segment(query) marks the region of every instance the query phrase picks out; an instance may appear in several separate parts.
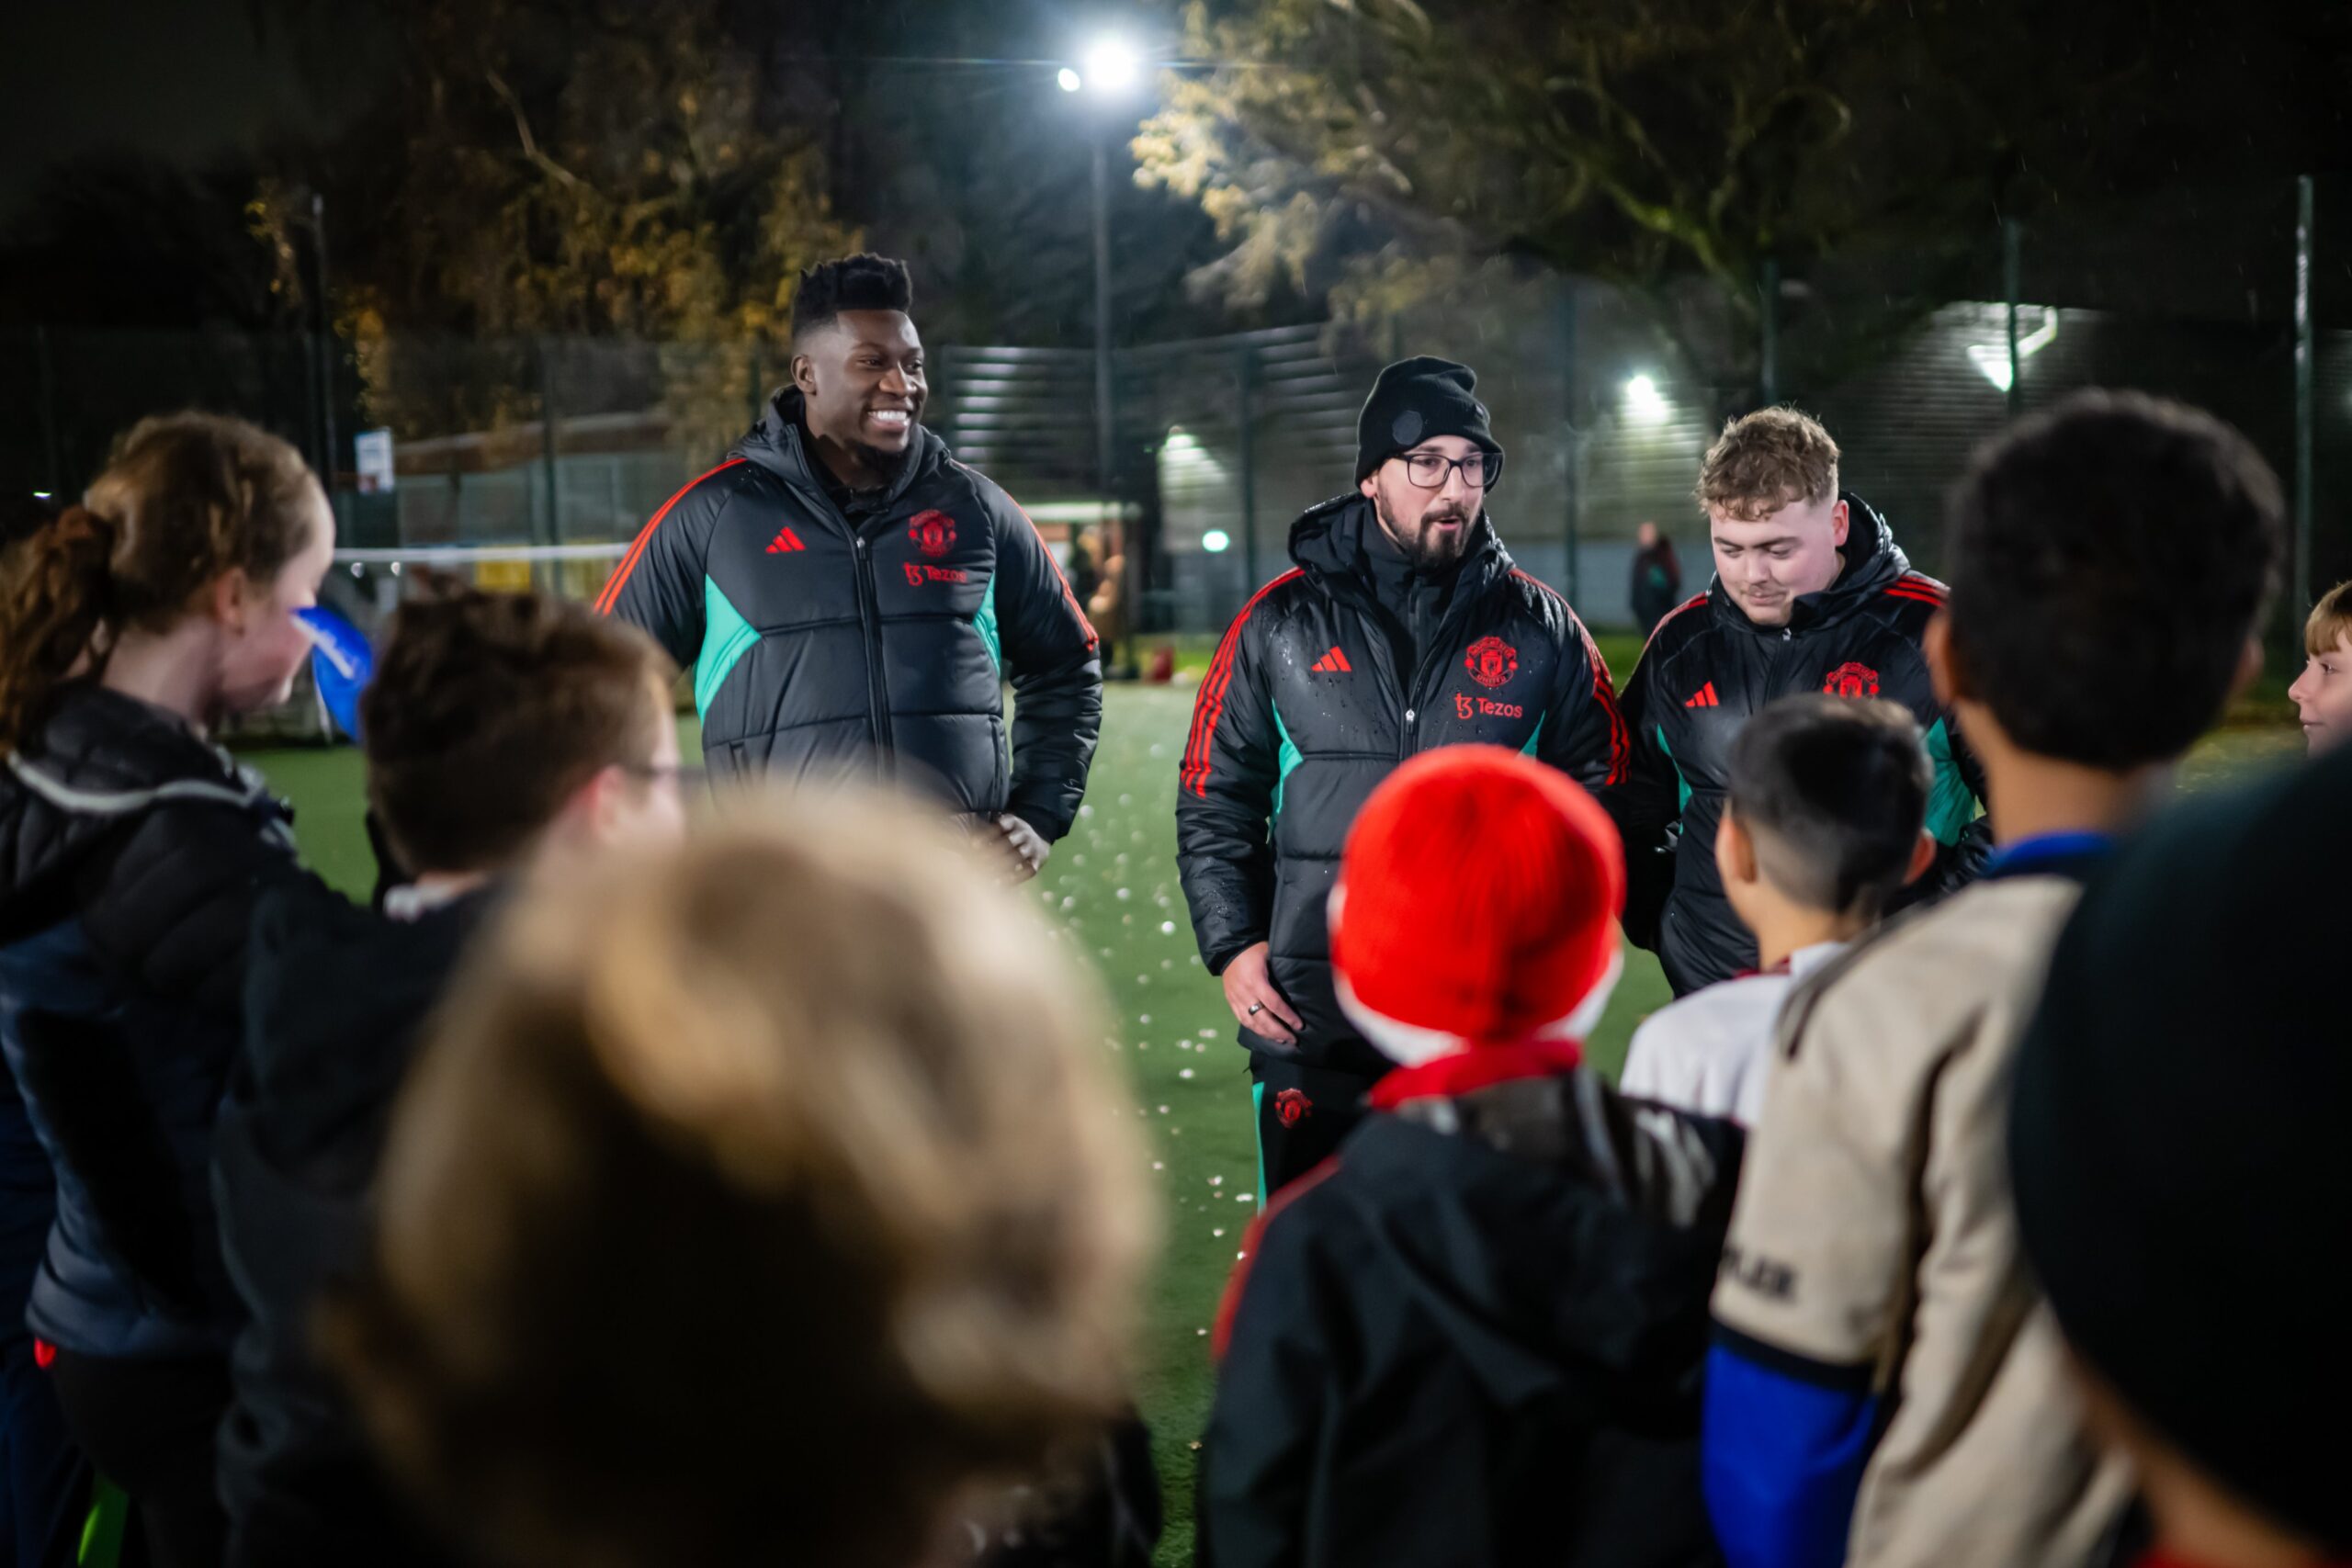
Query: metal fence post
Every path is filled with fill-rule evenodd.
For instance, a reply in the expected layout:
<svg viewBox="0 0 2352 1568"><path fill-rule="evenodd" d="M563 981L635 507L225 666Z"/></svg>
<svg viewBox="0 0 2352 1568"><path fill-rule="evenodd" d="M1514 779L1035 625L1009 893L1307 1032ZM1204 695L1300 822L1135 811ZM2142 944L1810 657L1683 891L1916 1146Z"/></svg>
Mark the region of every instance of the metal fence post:
<svg viewBox="0 0 2352 1568"><path fill-rule="evenodd" d="M1557 310L1562 373L1561 448L1564 459L1563 479L1564 505L1563 523L1564 562L1562 590L1573 604L1579 595L1580 494L1580 437L1575 421L1577 396L1578 302L1575 282L1565 279Z"/></svg>
<svg viewBox="0 0 2352 1568"><path fill-rule="evenodd" d="M2006 391L2006 412L2013 418L2021 409L2021 386L2018 317L2021 285L2021 225L2014 217L2005 217L2002 222L2004 293L2006 315L2006 337L2008 382Z"/></svg>
<svg viewBox="0 0 2352 1568"><path fill-rule="evenodd" d="M1236 358L1238 453L1240 530L1242 538L1245 582L1243 592L1245 598L1261 585L1255 498L1255 437L1254 355L1246 342L1238 346Z"/></svg>
<svg viewBox="0 0 2352 1568"><path fill-rule="evenodd" d="M2298 209L2296 239L2294 386L2295 391L2295 463L2293 575L2294 615L2301 617L2312 604L2312 536L2314 414L2312 384L2314 333L2311 299L2314 223L2314 178L2307 174L2297 178Z"/></svg>
<svg viewBox="0 0 2352 1568"><path fill-rule="evenodd" d="M547 500L545 511L545 536L539 543L560 544L563 534L559 482L557 411L546 338L534 338L541 400L542 461Z"/></svg>

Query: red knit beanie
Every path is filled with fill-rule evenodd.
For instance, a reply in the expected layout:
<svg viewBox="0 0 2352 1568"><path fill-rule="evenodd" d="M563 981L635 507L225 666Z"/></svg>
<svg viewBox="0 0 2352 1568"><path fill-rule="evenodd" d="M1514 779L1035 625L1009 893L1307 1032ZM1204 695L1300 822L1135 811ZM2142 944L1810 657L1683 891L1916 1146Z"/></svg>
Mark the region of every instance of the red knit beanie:
<svg viewBox="0 0 2352 1568"><path fill-rule="evenodd" d="M1351 829L1330 903L1330 945L1340 1007L1376 1048L1408 1066L1467 1048L1579 1037L1597 1021L1622 964L1618 925L1626 889L1623 849L1612 821L1589 793L1554 768L1496 746L1446 747L1405 762L1373 794Z"/></svg>

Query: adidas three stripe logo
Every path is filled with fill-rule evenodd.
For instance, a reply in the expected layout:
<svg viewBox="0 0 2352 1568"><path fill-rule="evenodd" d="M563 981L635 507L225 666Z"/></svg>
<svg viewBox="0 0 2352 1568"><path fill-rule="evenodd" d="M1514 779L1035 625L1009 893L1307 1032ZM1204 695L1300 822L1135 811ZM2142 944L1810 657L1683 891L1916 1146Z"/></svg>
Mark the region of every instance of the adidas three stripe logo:
<svg viewBox="0 0 2352 1568"><path fill-rule="evenodd" d="M1352 672L1352 667L1340 649L1334 645L1326 655L1310 667L1311 672L1329 673Z"/></svg>
<svg viewBox="0 0 2352 1568"><path fill-rule="evenodd" d="M785 526L766 547L765 553L772 554L798 552L806 549L806 546L791 527Z"/></svg>
<svg viewBox="0 0 2352 1568"><path fill-rule="evenodd" d="M1687 700L1684 705L1689 708L1717 706L1720 703L1713 683L1710 680L1699 692Z"/></svg>

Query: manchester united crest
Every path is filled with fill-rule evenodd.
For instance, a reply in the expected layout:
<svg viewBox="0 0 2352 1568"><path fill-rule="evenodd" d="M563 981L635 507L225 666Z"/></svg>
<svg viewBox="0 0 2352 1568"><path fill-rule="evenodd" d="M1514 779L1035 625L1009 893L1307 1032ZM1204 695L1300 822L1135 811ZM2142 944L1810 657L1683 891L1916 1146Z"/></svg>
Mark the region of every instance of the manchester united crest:
<svg viewBox="0 0 2352 1568"><path fill-rule="evenodd" d="M1515 649L1498 637L1490 636L1480 638L1468 649L1464 667L1473 679L1488 690L1499 688L1514 676L1518 668L1518 658Z"/></svg>
<svg viewBox="0 0 2352 1568"><path fill-rule="evenodd" d="M909 536L926 558L935 558L945 556L954 546L956 536L955 522L947 513L937 510L925 510L910 519Z"/></svg>
<svg viewBox="0 0 2352 1568"><path fill-rule="evenodd" d="M1832 671L1826 675L1822 690L1826 694L1852 698L1871 698L1878 696L1880 691L1879 675L1876 671L1859 662L1848 662Z"/></svg>

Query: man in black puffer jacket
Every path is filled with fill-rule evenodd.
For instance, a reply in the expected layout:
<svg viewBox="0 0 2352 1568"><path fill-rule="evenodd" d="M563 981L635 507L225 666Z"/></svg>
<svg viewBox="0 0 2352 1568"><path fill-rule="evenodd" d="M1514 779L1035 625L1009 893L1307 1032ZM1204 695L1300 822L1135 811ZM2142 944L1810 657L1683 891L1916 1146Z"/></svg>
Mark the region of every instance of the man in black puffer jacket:
<svg viewBox="0 0 2352 1568"><path fill-rule="evenodd" d="M1628 776L1602 795L1626 839L1631 885L1626 927L1631 940L1656 952L1677 996L1754 968L1758 950L1724 898L1714 854L1733 738L1747 716L1781 696L1803 692L1890 699L1908 709L1919 724L1934 769L1926 825L1940 846L1937 861L1895 908L1972 879L1990 842L1978 804L1984 795L1981 770L1935 694L1919 640L1946 595L1942 584L1912 570L1883 519L1860 498L1838 489L1839 451L1822 425L1794 410L1771 408L1732 422L1706 456L1697 492L1709 518L1717 573L1706 592L1681 604L1657 625L1626 686L1623 709L1634 746Z"/></svg>
<svg viewBox="0 0 2352 1568"><path fill-rule="evenodd" d="M1298 568L1266 584L1232 622L1199 689L1177 800L1179 866L1204 964L1220 978L1252 1061L1263 1188L1271 1192L1321 1161L1359 1117L1362 1095L1386 1066L1340 1014L1329 975L1325 908L1341 844L1362 802L1402 760L1432 748L1479 741L1526 752L1595 788L1622 777L1627 742L1607 670L1581 623L1561 596L1513 567L1484 505L1503 462L1468 367L1420 356L1383 370L1359 418L1358 491L1316 506L1293 525L1289 549Z"/></svg>
<svg viewBox="0 0 2352 1568"><path fill-rule="evenodd" d="M795 294L793 380L726 461L673 496L648 525L605 589L597 607L645 628L693 678L707 760L718 773L773 772L790 780L852 768L877 767L1002 835L1015 864L1032 874L1076 816L1100 728L1101 676L1096 636L1029 518L995 483L960 462L919 422L926 393L922 343L907 312L912 298L903 263L859 255L810 269ZM1001 684L1009 675L1018 701L1008 739Z"/></svg>

